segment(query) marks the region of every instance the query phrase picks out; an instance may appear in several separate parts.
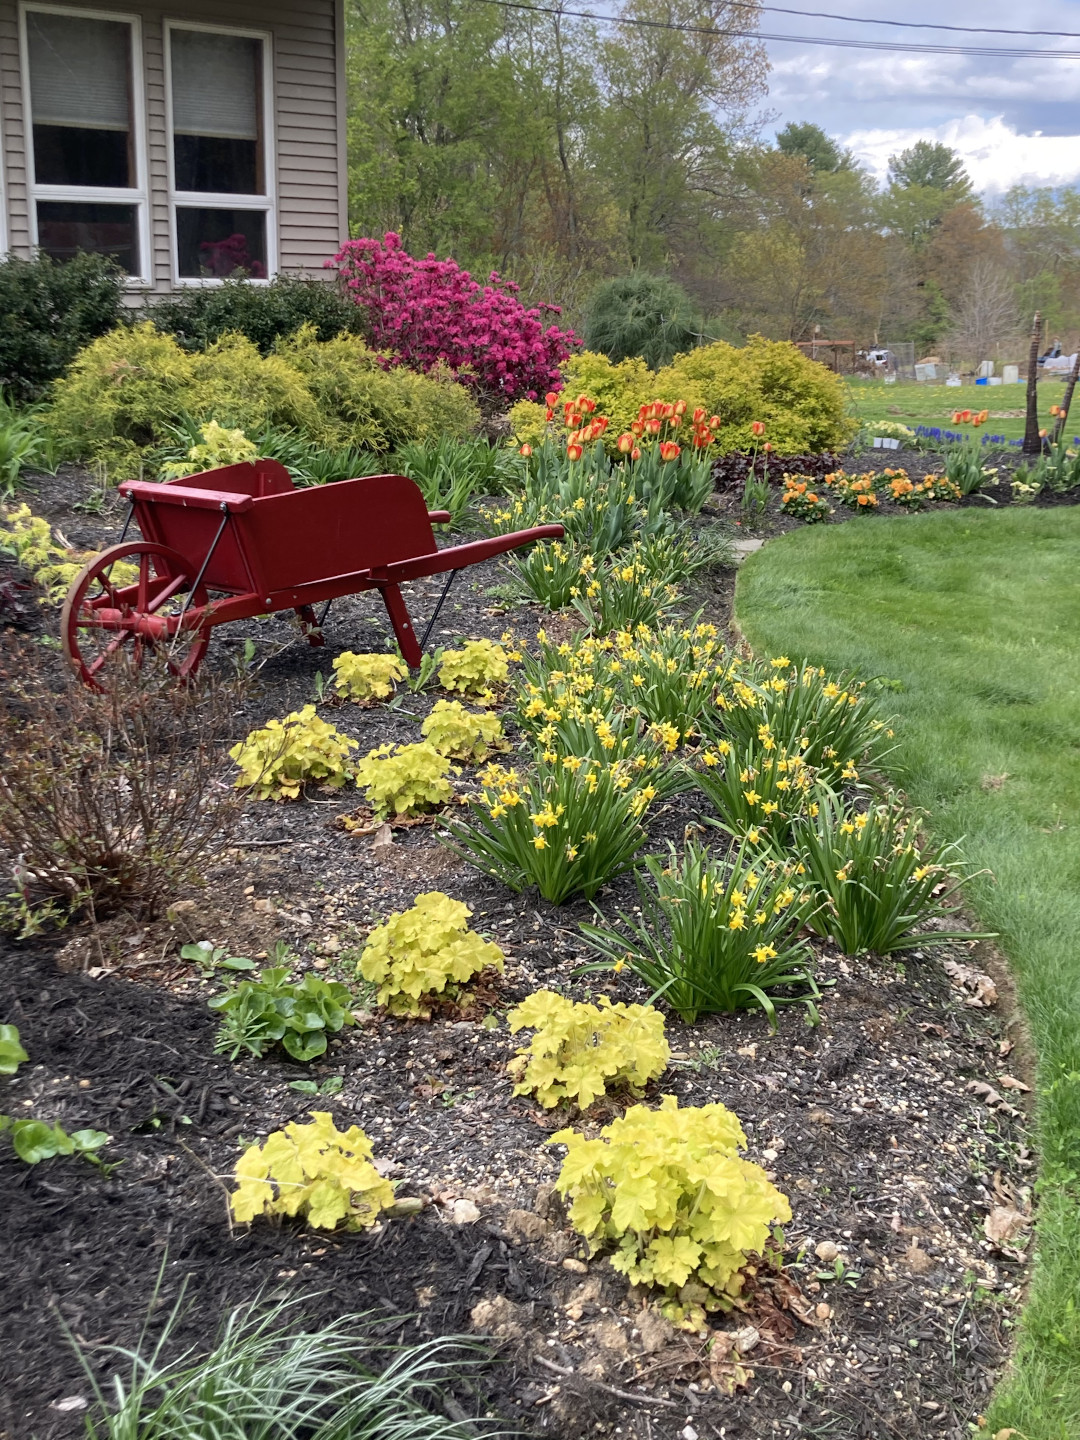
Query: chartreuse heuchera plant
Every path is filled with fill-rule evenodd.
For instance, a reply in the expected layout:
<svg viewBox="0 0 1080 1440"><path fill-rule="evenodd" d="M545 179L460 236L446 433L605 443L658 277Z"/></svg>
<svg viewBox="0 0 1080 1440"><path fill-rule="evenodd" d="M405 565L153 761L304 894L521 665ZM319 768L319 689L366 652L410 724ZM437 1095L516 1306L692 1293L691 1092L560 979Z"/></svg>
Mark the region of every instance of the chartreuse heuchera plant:
<svg viewBox="0 0 1080 1440"><path fill-rule="evenodd" d="M438 700L420 728L426 741L445 757L462 761L481 762L493 747L502 748L502 725L498 715L489 711L478 713L468 711L459 701Z"/></svg>
<svg viewBox="0 0 1080 1440"><path fill-rule="evenodd" d="M743 1270L752 1254L762 1252L776 1224L791 1221L788 1199L767 1179L764 1170L738 1156L747 1141L737 1118L720 1103L680 1109L676 1096L664 1096L657 1111L635 1104L592 1139L567 1127L548 1142L567 1146L556 1188L571 1199L570 1221L595 1251L608 1250L612 1266L633 1282L658 1290L663 1314L684 1329L704 1330L707 1313L731 1309L743 1286Z"/></svg>
<svg viewBox="0 0 1080 1440"><path fill-rule="evenodd" d="M385 744L370 751L356 766L357 785L364 791L377 816L384 817L392 813L399 816L411 816L444 804L452 798L453 788L449 775L461 773L432 745L426 742L406 745Z"/></svg>
<svg viewBox="0 0 1080 1440"><path fill-rule="evenodd" d="M229 754L241 771L236 783L237 788L250 788L256 798L274 800L297 799L307 781L313 781L335 788L345 785L355 772L349 752L357 748L357 742L339 732L334 726L317 715L312 703L280 720L273 719L230 749Z"/></svg>
<svg viewBox="0 0 1080 1440"><path fill-rule="evenodd" d="M438 671L438 682L446 690L466 695L484 696L495 686L501 685L507 680L509 672L509 658L503 646L487 638L467 642L461 649L444 649Z"/></svg>
<svg viewBox="0 0 1080 1440"><path fill-rule="evenodd" d="M365 653L361 654L347 651L336 657L332 663L335 674L334 685L338 693L352 700L362 703L389 698L393 694L396 684L407 679L408 670L401 658L392 654Z"/></svg>
<svg viewBox="0 0 1080 1440"><path fill-rule="evenodd" d="M260 1216L304 1216L312 1227L333 1230L344 1222L346 1229L359 1230L375 1224L380 1214L394 1203L393 1186L379 1175L372 1162L372 1144L360 1128L352 1125L345 1133L337 1129L329 1112L311 1112L312 1124L291 1123L269 1135L263 1145L252 1144L239 1159L235 1171L236 1187L229 1200L235 1220L244 1224Z"/></svg>
<svg viewBox="0 0 1080 1440"><path fill-rule="evenodd" d="M20 1032L14 1024L0 1024L0 1075L13 1075L19 1066L30 1058L20 1042Z"/></svg>
<svg viewBox="0 0 1080 1440"><path fill-rule="evenodd" d="M617 925L581 925L584 940L606 959L594 968L629 968L687 1023L694 1023L702 1013L727 1013L760 1006L775 1027L775 1004L803 999L811 1009L818 992L811 973L813 954L798 934L812 909L813 897L797 861L783 862L746 846L724 859L714 858L705 847L689 844L681 860L670 843L667 857L646 856L645 871L635 874L641 905L633 916L620 912ZM788 992L783 999L772 994L779 989Z"/></svg>
<svg viewBox="0 0 1080 1440"><path fill-rule="evenodd" d="M514 1095L533 1094L544 1108L553 1108L564 1100L574 1101L583 1111L608 1089L625 1088L638 1097L647 1083L665 1072L670 1054L661 1013L650 1006L613 1003L603 995L597 1005L573 1001L551 990L539 990L509 1012L507 1018L511 1034L528 1027L536 1031L529 1045L519 1051L507 1068L516 1081Z"/></svg>
<svg viewBox="0 0 1080 1440"><path fill-rule="evenodd" d="M392 1013L415 1016L427 1014L429 1001L440 996L456 997L460 987L487 968L502 973L505 958L500 947L467 927L473 911L466 905L438 891L419 895L411 909L393 914L371 932L357 968L362 977L378 986L377 1001Z"/></svg>

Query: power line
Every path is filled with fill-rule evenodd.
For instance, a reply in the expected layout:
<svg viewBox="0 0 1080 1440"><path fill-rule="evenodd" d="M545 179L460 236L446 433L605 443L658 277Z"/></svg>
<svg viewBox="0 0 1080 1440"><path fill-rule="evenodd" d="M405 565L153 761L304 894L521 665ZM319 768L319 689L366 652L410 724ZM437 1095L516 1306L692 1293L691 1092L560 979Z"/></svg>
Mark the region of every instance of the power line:
<svg viewBox="0 0 1080 1440"><path fill-rule="evenodd" d="M598 14L556 6L544 6L524 0L479 0L497 7L547 15L569 17L640 28L673 31L710 37L743 38L786 43L883 52L1007 59L1041 59L1080 60L1080 51L918 43L914 42L775 34L754 29L710 27L641 18Z"/></svg>
<svg viewBox="0 0 1080 1440"><path fill-rule="evenodd" d="M882 19L835 14L831 12L811 12L765 4L758 5L757 0L727 0L735 8L752 9L807 18L834 20L854 24L886 26L910 29L928 29L967 34L986 34L1080 39L1080 32L1065 32L1042 30L1017 30L989 27L975 27L941 24L930 22L908 22L892 19Z"/></svg>

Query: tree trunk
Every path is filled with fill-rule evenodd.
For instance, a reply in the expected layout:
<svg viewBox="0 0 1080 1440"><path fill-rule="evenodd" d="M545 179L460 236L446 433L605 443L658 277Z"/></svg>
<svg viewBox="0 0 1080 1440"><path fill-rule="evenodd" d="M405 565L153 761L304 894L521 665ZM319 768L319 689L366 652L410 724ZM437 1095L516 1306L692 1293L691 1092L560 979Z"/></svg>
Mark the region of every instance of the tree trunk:
<svg viewBox="0 0 1080 1440"><path fill-rule="evenodd" d="M1077 355L1065 389L1062 406L1054 430L1053 439L1055 443L1063 436L1075 387L1080 376L1080 348L1078 348Z"/></svg>
<svg viewBox="0 0 1080 1440"><path fill-rule="evenodd" d="M1035 312L1029 356L1027 382L1027 406L1025 431L1021 454L1027 456L1040 454L1042 450L1042 440L1039 434L1037 388L1037 374L1042 321L1040 312Z"/></svg>

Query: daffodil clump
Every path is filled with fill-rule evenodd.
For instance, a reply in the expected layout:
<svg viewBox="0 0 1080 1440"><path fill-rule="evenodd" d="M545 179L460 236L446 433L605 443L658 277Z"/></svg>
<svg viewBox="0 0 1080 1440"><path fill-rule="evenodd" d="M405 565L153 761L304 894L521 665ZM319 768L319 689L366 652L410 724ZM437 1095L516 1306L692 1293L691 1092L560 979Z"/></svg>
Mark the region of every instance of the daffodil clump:
<svg viewBox="0 0 1080 1440"><path fill-rule="evenodd" d="M507 1014L511 1034L528 1027L536 1031L529 1045L520 1050L507 1068L516 1081L514 1095L533 1094L544 1108L553 1108L564 1100L575 1101L583 1111L610 1088L623 1087L638 1097L647 1083L663 1074L670 1056L662 1013L648 1005L614 1003L603 995L596 1004L575 1002L553 991L540 989Z"/></svg>
<svg viewBox="0 0 1080 1440"><path fill-rule="evenodd" d="M390 654L368 653L359 654L347 651L334 658L333 665L335 687L339 694L360 703L389 698L393 693L396 685L407 678L409 672L400 657Z"/></svg>
<svg viewBox="0 0 1080 1440"><path fill-rule="evenodd" d="M775 1004L803 1000L810 1006L818 993L811 974L813 954L798 934L815 906L813 893L800 860L781 861L746 844L722 860L691 842L681 858L669 843L667 857L649 856L635 877L641 904L633 916L620 912L615 924L582 925L585 941L618 971L628 967L687 1023L694 1023L699 1015L762 1007L775 1025Z"/></svg>
<svg viewBox="0 0 1080 1440"><path fill-rule="evenodd" d="M595 1251L608 1251L611 1265L633 1282L658 1290L664 1315L685 1329L704 1330L707 1313L731 1309L743 1286L743 1272L752 1254L763 1252L775 1224L791 1221L790 1204L759 1167L738 1156L747 1141L737 1118L720 1103L680 1109L676 1096L663 1096L659 1110L635 1104L592 1139L571 1129L560 1130L548 1143L567 1146L556 1188L572 1200L570 1222Z"/></svg>
<svg viewBox="0 0 1080 1440"><path fill-rule="evenodd" d="M717 811L719 825L730 834L753 845L786 846L795 819L803 814L816 815L820 790L815 769L807 764L801 751L778 746L763 724L759 737L748 743L721 739L702 750L700 768L695 771L695 782Z"/></svg>
<svg viewBox="0 0 1080 1440"><path fill-rule="evenodd" d="M731 683L717 695L717 712L708 728L712 737L722 736L738 744L760 743L768 752L779 748L799 755L804 763L818 771L821 779L831 784L855 782L858 778L857 766L865 760L881 760L894 736L866 685L841 675L831 678L822 667L794 664L784 655L763 664L757 661L731 672Z"/></svg>
<svg viewBox="0 0 1080 1440"><path fill-rule="evenodd" d="M590 555L583 556L577 585L570 592L571 602L593 635L602 636L614 631L632 630L641 625L653 628L678 601L679 593L674 584L654 575L638 547L633 547L625 553L611 556L599 567Z"/></svg>
<svg viewBox="0 0 1080 1440"><path fill-rule="evenodd" d="M478 762L486 758L492 747L507 748L502 740L502 725L498 715L489 711L477 713L468 711L459 701L438 700L420 727L425 740L442 755L455 760Z"/></svg>
<svg viewBox="0 0 1080 1440"><path fill-rule="evenodd" d="M241 771L236 783L237 788L249 788L256 798L275 800L296 799L309 781L336 788L345 785L355 772L349 752L357 748L357 743L317 715L314 705L310 704L280 720L275 718L232 747L228 752Z"/></svg>
<svg viewBox="0 0 1080 1440"><path fill-rule="evenodd" d="M580 585L582 561L587 555L591 561L591 555L571 540L557 540L534 545L525 555L516 555L507 565L513 590L554 612L570 605L572 596Z"/></svg>
<svg viewBox="0 0 1080 1440"><path fill-rule="evenodd" d="M918 836L919 815L908 811L893 797L859 811L846 806L841 798L830 793L823 797L818 812L795 826L794 847L820 902L808 917L810 926L846 954L871 952L882 955L959 938L976 938L970 932L938 929L913 933L915 927L933 919L956 920L956 913L947 903L967 880L955 865L956 844L920 846Z"/></svg>
<svg viewBox="0 0 1080 1440"><path fill-rule="evenodd" d="M406 745L384 744L370 751L356 766L356 780L377 815L411 816L447 803L453 795L453 786L449 777L461 772L432 745L425 742Z"/></svg>
<svg viewBox="0 0 1080 1440"><path fill-rule="evenodd" d="M492 763L480 775L482 794L471 802L468 820L450 826L455 846L472 864L519 892L535 885L544 898L559 905L576 894L590 899L603 884L631 867L647 836L640 820L657 793L645 769L628 760L606 761L550 751L539 754L526 772Z"/></svg>
<svg viewBox="0 0 1080 1440"><path fill-rule="evenodd" d="M393 1187L373 1166L371 1141L356 1125L343 1132L337 1129L329 1112L312 1112L312 1124L288 1123L283 1129L270 1134L262 1145L250 1145L238 1161L235 1172L237 1185L229 1200L234 1218L244 1224L260 1216L304 1216L312 1227L332 1230L343 1223L350 1231L375 1225L381 1212L395 1203Z"/></svg>
<svg viewBox="0 0 1080 1440"><path fill-rule="evenodd" d="M371 932L357 968L364 978L378 986L377 1001L392 1013L416 1016L429 1014L429 1001L444 994L456 995L460 987L487 968L502 973L505 959L501 948L467 927L473 911L462 902L454 900L439 891L419 895L411 909L395 913Z"/></svg>

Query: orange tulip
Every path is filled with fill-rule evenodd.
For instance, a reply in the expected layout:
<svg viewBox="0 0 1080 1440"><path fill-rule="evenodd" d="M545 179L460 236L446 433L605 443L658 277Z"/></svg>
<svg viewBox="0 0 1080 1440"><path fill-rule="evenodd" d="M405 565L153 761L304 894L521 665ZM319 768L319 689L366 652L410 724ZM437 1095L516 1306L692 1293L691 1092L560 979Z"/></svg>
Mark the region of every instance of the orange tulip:
<svg viewBox="0 0 1080 1440"><path fill-rule="evenodd" d="M965 409L960 414L960 419L965 422L970 421L972 414L971 409Z"/></svg>
<svg viewBox="0 0 1080 1440"><path fill-rule="evenodd" d="M629 432L625 432L619 436L617 443L618 451L623 454L629 454L634 447L635 439L633 434Z"/></svg>
<svg viewBox="0 0 1080 1440"><path fill-rule="evenodd" d="M558 403L559 397L558 392L551 391L546 394L545 399L546 404L549 408L553 408Z"/></svg>
<svg viewBox="0 0 1080 1440"><path fill-rule="evenodd" d="M1049 413L1052 417L1056 417L1059 413L1059 406L1055 404L1050 406Z"/></svg>
<svg viewBox="0 0 1080 1440"><path fill-rule="evenodd" d="M751 425L751 429L754 436L759 437L764 434L766 428L763 422L755 421Z"/></svg>
<svg viewBox="0 0 1080 1440"><path fill-rule="evenodd" d="M674 414L681 419L685 415L687 408L687 401L681 400L674 404Z"/></svg>
<svg viewBox="0 0 1080 1440"><path fill-rule="evenodd" d="M770 442L766 442L763 449L766 454L772 453L774 447Z"/></svg>
<svg viewBox="0 0 1080 1440"><path fill-rule="evenodd" d="M533 449L531 445L527 444L523 444L520 448L520 454L523 456L528 457L533 454Z"/></svg>
<svg viewBox="0 0 1080 1440"><path fill-rule="evenodd" d="M570 461L576 461L581 459L583 454L583 448L581 444L572 442L567 445L567 456Z"/></svg>
<svg viewBox="0 0 1080 1440"><path fill-rule="evenodd" d="M722 424L721 418L717 415L713 414L709 419L708 423L711 429L719 429Z"/></svg>
<svg viewBox="0 0 1080 1440"><path fill-rule="evenodd" d="M980 423L985 423L989 416L989 412L988 409L983 409L979 414L978 418Z"/></svg>
<svg viewBox="0 0 1080 1440"><path fill-rule="evenodd" d="M546 409L545 419L549 422L553 419L554 415L554 410L550 407Z"/></svg>
<svg viewBox="0 0 1080 1440"><path fill-rule="evenodd" d="M641 452L639 448L635 447L631 452L630 457L633 462L639 460L641 456Z"/></svg>
<svg viewBox="0 0 1080 1440"><path fill-rule="evenodd" d="M640 438L644 432L645 426L643 421L640 419L631 424L630 430L635 436Z"/></svg>
<svg viewBox="0 0 1080 1440"><path fill-rule="evenodd" d="M678 458L681 452L679 445L674 442L668 441L660 443L660 454L662 461L670 461Z"/></svg>
<svg viewBox="0 0 1080 1440"><path fill-rule="evenodd" d="M694 410L692 418L695 425L699 425L704 422L706 415L705 409L702 407L698 407Z"/></svg>
<svg viewBox="0 0 1080 1440"><path fill-rule="evenodd" d="M1047 437L1048 431L1045 429L1040 429L1039 434L1040 438L1044 439Z"/></svg>
<svg viewBox="0 0 1080 1440"><path fill-rule="evenodd" d="M653 418L646 421L646 429L650 434L655 435L659 433L661 429L661 420Z"/></svg>

